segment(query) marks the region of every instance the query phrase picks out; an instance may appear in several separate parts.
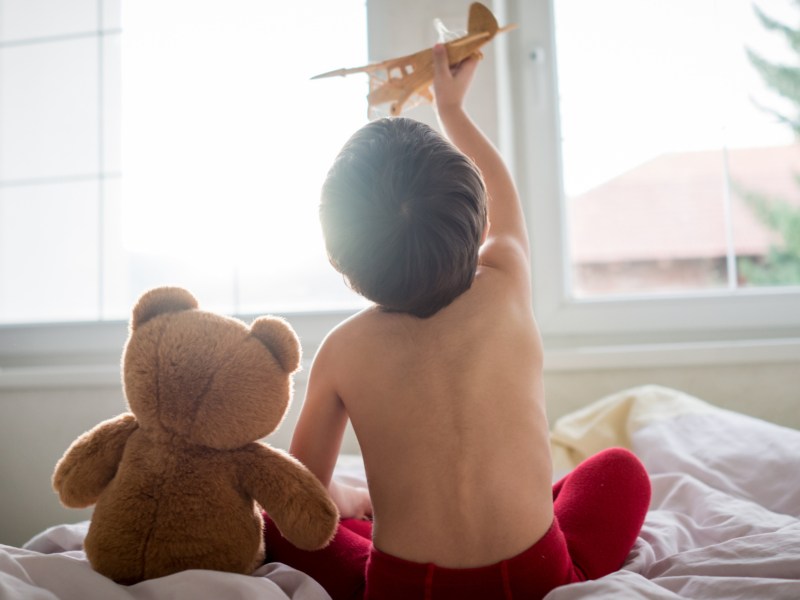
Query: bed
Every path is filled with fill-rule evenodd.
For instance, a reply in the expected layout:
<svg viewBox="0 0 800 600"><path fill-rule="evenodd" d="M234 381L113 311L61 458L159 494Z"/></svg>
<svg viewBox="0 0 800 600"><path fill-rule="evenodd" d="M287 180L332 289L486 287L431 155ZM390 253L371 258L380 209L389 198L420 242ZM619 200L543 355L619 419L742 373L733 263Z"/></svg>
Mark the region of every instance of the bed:
<svg viewBox="0 0 800 600"><path fill-rule="evenodd" d="M627 446L641 458L652 478L653 495L650 510L640 535L622 570L601 579L564 586L549 593L547 600L642 598L664 599L687 598L733 599L740 598L800 599L800 432L721 409L678 391L656 386L644 386L609 396L558 420L551 429L556 477L566 472L584 458L608 446ZM187 571L125 588L93 572L81 549L88 522L56 526L41 533L20 548L0 545L0 599L52 600L59 599L145 600L210 598L319 600L329 598L319 585L307 575L278 563L264 565L250 576L204 571ZM363 484L363 468L357 457L344 457L337 466L336 477Z"/></svg>

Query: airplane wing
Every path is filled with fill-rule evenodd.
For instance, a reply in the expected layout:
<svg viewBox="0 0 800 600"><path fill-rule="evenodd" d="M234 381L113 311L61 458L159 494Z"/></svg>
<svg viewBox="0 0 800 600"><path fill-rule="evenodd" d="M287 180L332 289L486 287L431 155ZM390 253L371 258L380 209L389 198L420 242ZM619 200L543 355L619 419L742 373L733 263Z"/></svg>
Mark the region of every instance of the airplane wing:
<svg viewBox="0 0 800 600"><path fill-rule="evenodd" d="M405 105L411 97L416 95L428 100L433 99L429 87L433 80L433 60L432 49L427 49L410 55L358 67L333 70L311 77L314 79L341 76L364 72L370 76L370 91L367 98L370 110L380 104L391 103L389 113L395 116L399 115ZM493 14L482 4L475 2L470 7L468 21L468 34L444 44L448 52L449 65L455 66L470 56L476 54L480 55L480 48L487 43L498 33L512 29L514 25L500 29Z"/></svg>

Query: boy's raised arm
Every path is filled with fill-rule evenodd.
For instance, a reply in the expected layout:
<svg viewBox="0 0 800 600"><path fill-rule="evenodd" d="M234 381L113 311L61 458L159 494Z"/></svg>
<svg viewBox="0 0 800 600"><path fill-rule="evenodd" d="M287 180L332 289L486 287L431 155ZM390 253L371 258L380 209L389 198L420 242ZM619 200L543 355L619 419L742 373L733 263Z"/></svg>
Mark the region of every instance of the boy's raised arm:
<svg viewBox="0 0 800 600"><path fill-rule="evenodd" d="M524 266L529 263L529 248L527 230L519 197L511 175L497 150L467 115L463 106L463 100L472 80L479 60L474 57L468 58L453 70L449 67L446 48L440 44L433 47L434 67L434 95L438 119L445 133L454 145L465 154L473 159L481 171L487 188L488 198L488 213L490 224L487 241L482 252L482 263L503 268L509 262L522 260Z"/></svg>

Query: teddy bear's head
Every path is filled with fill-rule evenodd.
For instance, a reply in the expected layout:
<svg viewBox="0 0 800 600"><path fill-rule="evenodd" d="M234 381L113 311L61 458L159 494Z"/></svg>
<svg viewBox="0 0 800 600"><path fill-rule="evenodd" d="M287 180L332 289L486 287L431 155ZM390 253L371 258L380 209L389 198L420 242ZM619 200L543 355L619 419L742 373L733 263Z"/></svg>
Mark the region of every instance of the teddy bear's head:
<svg viewBox="0 0 800 600"><path fill-rule="evenodd" d="M158 436L179 437L188 443L219 449L234 449L266 436L277 428L286 413L292 392L291 374L298 369L300 362L300 343L288 323L276 317L259 317L249 327L240 320L200 310L194 297L181 287L164 287L151 290L142 296L134 307L123 359L123 383L129 406L142 429Z"/></svg>

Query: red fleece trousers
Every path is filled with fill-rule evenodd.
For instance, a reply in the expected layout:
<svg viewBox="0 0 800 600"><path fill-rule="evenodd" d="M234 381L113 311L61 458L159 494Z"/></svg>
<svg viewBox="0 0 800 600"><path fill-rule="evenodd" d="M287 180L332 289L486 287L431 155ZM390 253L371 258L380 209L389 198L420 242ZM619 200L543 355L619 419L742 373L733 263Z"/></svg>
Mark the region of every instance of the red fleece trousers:
<svg viewBox="0 0 800 600"><path fill-rule="evenodd" d="M334 600L409 600L542 598L554 588L565 584L598 578L617 570L622 566L639 533L649 506L651 489L648 476L641 462L628 450L612 447L588 459L553 486L554 521L547 533L529 549L514 557L484 567L456 569L408 561L383 553L371 545L371 522L349 519L343 520L331 544L322 550L311 552L299 550L283 538L273 523L266 517L265 536L268 561L282 562L309 574L322 585Z"/></svg>

